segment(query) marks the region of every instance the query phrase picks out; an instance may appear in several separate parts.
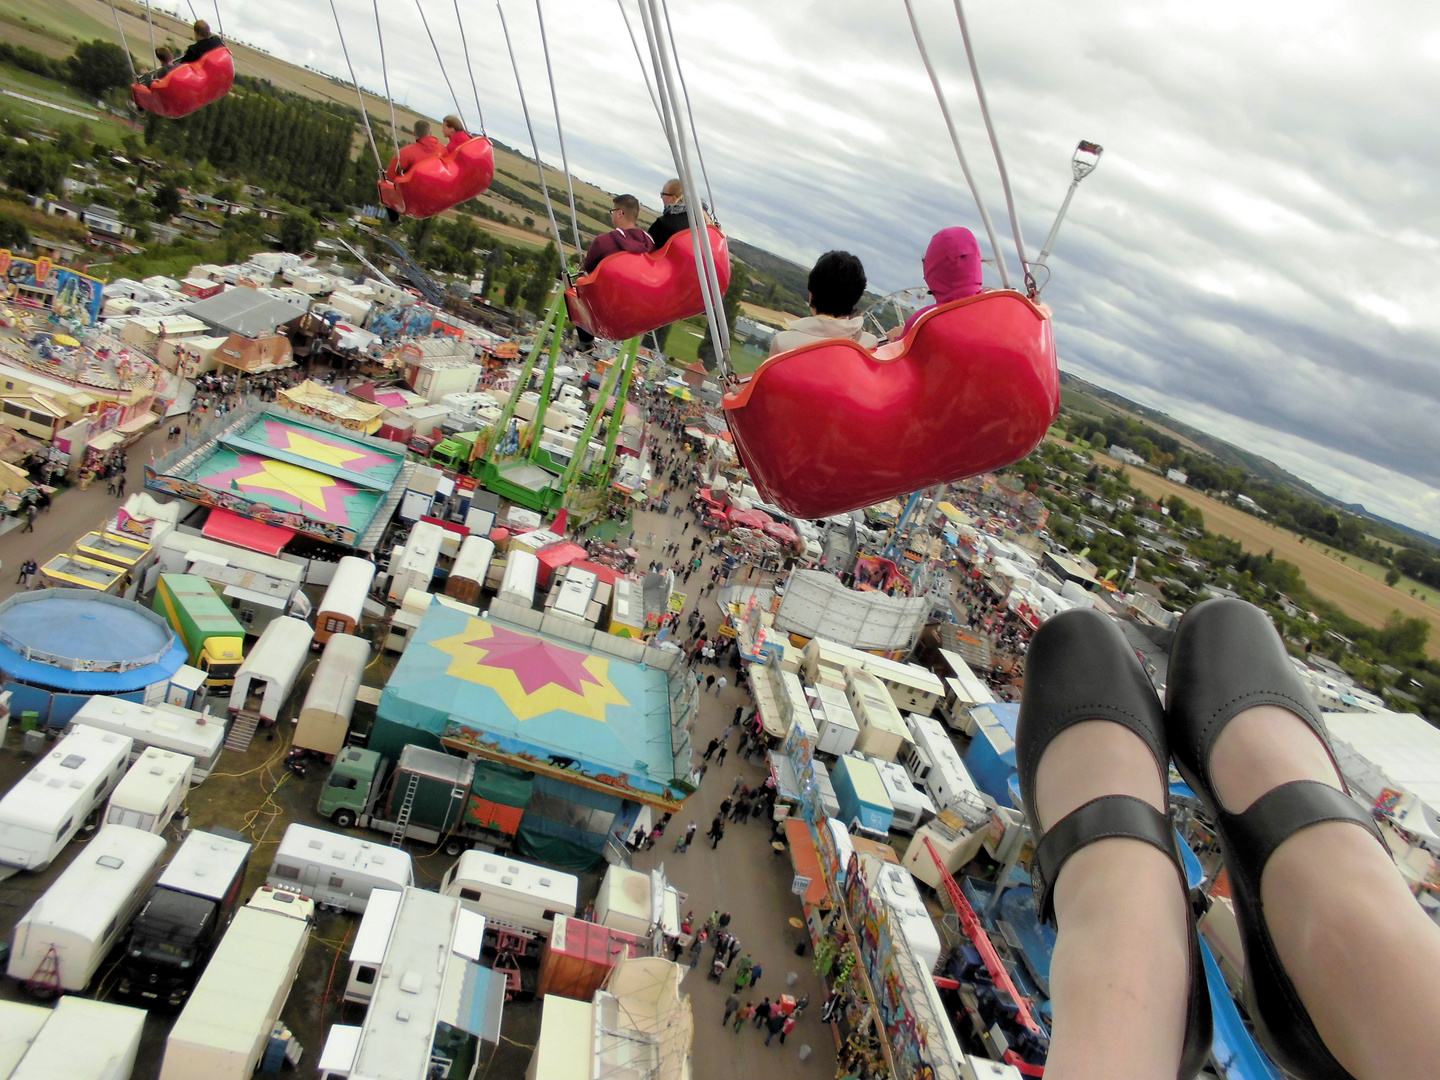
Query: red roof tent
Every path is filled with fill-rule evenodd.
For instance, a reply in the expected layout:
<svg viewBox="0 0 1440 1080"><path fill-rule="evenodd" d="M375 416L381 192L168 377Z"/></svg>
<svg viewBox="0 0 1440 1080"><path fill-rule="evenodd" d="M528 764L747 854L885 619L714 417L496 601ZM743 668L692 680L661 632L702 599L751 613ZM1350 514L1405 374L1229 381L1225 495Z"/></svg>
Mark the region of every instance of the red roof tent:
<svg viewBox="0 0 1440 1080"><path fill-rule="evenodd" d="M773 524L773 519L763 512L758 510L741 510L737 508L732 508L729 514L729 519L732 524L745 526L755 529L763 529L766 524Z"/></svg>
<svg viewBox="0 0 1440 1080"><path fill-rule="evenodd" d="M799 537L795 530L790 526L780 522L772 521L761 527L763 532L780 543L792 547L799 547Z"/></svg>
<svg viewBox="0 0 1440 1080"><path fill-rule="evenodd" d="M222 508L214 508L210 513L202 530L203 536L267 555L276 556L295 535L294 530L271 526Z"/></svg>
<svg viewBox="0 0 1440 1080"><path fill-rule="evenodd" d="M542 588L549 588L553 572L561 567L575 563L585 559L588 553L583 546L567 541L562 541L541 549L538 555L539 562L538 583Z"/></svg>

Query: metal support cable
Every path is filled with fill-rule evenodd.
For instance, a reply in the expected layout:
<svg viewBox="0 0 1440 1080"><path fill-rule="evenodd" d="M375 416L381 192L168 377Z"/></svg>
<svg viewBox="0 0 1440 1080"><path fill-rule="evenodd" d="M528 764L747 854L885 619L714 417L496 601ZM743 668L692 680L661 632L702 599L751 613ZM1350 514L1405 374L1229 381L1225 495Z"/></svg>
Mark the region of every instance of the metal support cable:
<svg viewBox="0 0 1440 1080"><path fill-rule="evenodd" d="M458 96L455 92L436 41L428 25L421 0L416 0L416 6L424 28L431 43L437 59L437 63L456 109L457 116L463 120L463 115L459 102Z"/></svg>
<svg viewBox="0 0 1440 1080"><path fill-rule="evenodd" d="M552 105L555 115L557 135L562 159L562 167L567 187L569 208L572 226L572 233L577 253L583 246L579 231L573 181L568 164L568 160L558 102L558 97L543 16L542 0L535 0L543 55L552 98Z"/></svg>
<svg viewBox="0 0 1440 1080"><path fill-rule="evenodd" d="M684 124L675 88L675 79L661 26L661 15L658 0L641 0L640 8L655 68L656 84L671 120L666 126L683 188L686 194L686 209L707 318L720 366L727 380L734 378L728 331L723 312L723 297L720 290L703 214L694 204L696 191Z"/></svg>
<svg viewBox="0 0 1440 1080"><path fill-rule="evenodd" d="M555 217L544 174L544 168L524 92L521 77L504 13L501 0L496 0L499 15L508 53L515 75L522 111L531 141L547 215L557 246L562 272L568 285L570 278L562 237Z"/></svg>
<svg viewBox="0 0 1440 1080"><path fill-rule="evenodd" d="M158 60L158 56L156 53L156 47L153 22L153 18L150 6L149 0L144 0L144 5L151 52L151 56Z"/></svg>
<svg viewBox="0 0 1440 1080"><path fill-rule="evenodd" d="M220 11L219 0L214 0L214 4L216 12L216 27L222 37L224 34L223 20Z"/></svg>
<svg viewBox="0 0 1440 1080"><path fill-rule="evenodd" d="M1034 292L1034 282L1026 252L1020 224L1005 163L989 112L987 98L984 90L962 6L961 0L953 0L983 120L989 137L1003 189L1019 259L1028 287Z"/></svg>
<svg viewBox="0 0 1440 1080"><path fill-rule="evenodd" d="M657 114L661 119L663 125L663 114L650 78L650 74L640 51L635 34L622 0L616 0L632 44L647 90Z"/></svg>
<svg viewBox="0 0 1440 1080"><path fill-rule="evenodd" d="M378 6L378 0L372 0L380 52L382 75L390 116L390 124L395 155L398 157L400 146L398 139L398 128L395 109L388 79L388 66L386 60L382 26Z"/></svg>
<svg viewBox="0 0 1440 1080"><path fill-rule="evenodd" d="M921 58L936 94L944 120L963 173L975 199L978 210L990 241L1003 287L1009 289L1010 285L1007 267L994 226L970 170L937 75L932 64L913 10L912 0L904 0L906 11Z"/></svg>
<svg viewBox="0 0 1440 1080"><path fill-rule="evenodd" d="M121 24L118 13L113 0L109 0L116 27L131 75L132 83L137 82L138 78L131 54Z"/></svg>
<svg viewBox="0 0 1440 1080"><path fill-rule="evenodd" d="M688 90L673 33L673 29L668 12L668 0L662 0L661 8L664 18L670 53L673 59L683 98L690 131L693 140L697 159L709 202L709 212L718 219L718 214L699 142Z"/></svg>
<svg viewBox="0 0 1440 1080"><path fill-rule="evenodd" d="M369 119L362 92L358 82L353 65L350 60L343 34L343 30L335 4L335 0L330 0L330 4L337 28L337 32L342 48L342 53L345 59L356 91L362 122L377 163L377 167L383 172L385 166L379 153Z"/></svg>
<svg viewBox="0 0 1440 1080"><path fill-rule="evenodd" d="M459 8L459 0L454 0L454 5L466 67L470 78L477 108L477 113L481 136L485 137L485 123L483 117L483 111L478 93L478 88L468 52L468 45L464 28L464 21Z"/></svg>

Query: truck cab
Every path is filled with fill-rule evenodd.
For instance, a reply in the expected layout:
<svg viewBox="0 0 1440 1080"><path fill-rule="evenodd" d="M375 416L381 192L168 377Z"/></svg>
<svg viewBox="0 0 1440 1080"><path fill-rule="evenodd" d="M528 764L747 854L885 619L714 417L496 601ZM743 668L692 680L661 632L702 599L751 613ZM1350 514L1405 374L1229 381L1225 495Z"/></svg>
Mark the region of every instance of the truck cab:
<svg viewBox="0 0 1440 1080"><path fill-rule="evenodd" d="M386 763L377 751L349 747L337 755L318 802L318 812L342 828L352 828L363 815L368 815L381 786Z"/></svg>
<svg viewBox="0 0 1440 1080"><path fill-rule="evenodd" d="M195 665L206 674L206 687L213 689L228 689L232 687L243 657L243 639L232 637L212 637L204 641L195 660Z"/></svg>

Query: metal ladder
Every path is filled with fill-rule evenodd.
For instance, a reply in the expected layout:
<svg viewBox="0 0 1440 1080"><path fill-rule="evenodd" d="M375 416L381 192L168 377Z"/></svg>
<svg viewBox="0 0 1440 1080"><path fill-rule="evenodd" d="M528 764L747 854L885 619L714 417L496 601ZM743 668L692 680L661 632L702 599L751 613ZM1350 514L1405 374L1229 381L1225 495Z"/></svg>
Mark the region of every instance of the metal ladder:
<svg viewBox="0 0 1440 1080"><path fill-rule="evenodd" d="M397 818L390 843L391 847L402 847L405 839L417 789L421 778L419 773L411 773Z"/></svg>
<svg viewBox="0 0 1440 1080"><path fill-rule="evenodd" d="M61 990L58 953L55 945L51 944L32 976L26 981L25 990L33 997L47 1000L58 996Z"/></svg>

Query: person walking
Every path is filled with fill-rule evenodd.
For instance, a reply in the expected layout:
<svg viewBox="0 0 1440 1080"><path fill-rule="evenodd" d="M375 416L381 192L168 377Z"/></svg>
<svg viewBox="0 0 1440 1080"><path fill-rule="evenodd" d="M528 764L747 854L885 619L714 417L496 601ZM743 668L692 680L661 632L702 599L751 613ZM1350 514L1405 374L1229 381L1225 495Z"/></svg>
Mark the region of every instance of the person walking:
<svg viewBox="0 0 1440 1080"><path fill-rule="evenodd" d="M34 532L34 526L37 515L37 511L34 505L31 505L26 508L25 514L26 518L26 523L21 532Z"/></svg>
<svg viewBox="0 0 1440 1080"><path fill-rule="evenodd" d="M724 822L718 815L713 821L707 836L712 840L712 850L716 849L724 834Z"/></svg>
<svg viewBox="0 0 1440 1080"><path fill-rule="evenodd" d="M748 968L742 968L737 971L734 982L734 990L737 994L741 991L746 988L750 981L750 972Z"/></svg>
<svg viewBox="0 0 1440 1080"><path fill-rule="evenodd" d="M740 1009L741 1005L740 999L733 993L726 998L724 1005L724 1014L721 1022L723 1026L729 1024L733 1015ZM737 991L741 987L737 984Z"/></svg>
<svg viewBox="0 0 1440 1080"><path fill-rule="evenodd" d="M123 499L125 496L125 492L127 480L127 473L122 470L119 474L117 484L118 496Z"/></svg>
<svg viewBox="0 0 1440 1080"><path fill-rule="evenodd" d="M726 757L728 753L728 746L722 744L718 750L718 754L716 762L717 766L723 766Z"/></svg>
<svg viewBox="0 0 1440 1080"><path fill-rule="evenodd" d="M797 1017L792 1011L791 1015L784 1017L780 1032L780 1044L783 1046L786 1040L786 1036L793 1030L797 1022Z"/></svg>
<svg viewBox="0 0 1440 1080"><path fill-rule="evenodd" d="M728 928L731 922L731 915L728 911L724 911L719 917L717 921L717 927L723 930Z"/></svg>
<svg viewBox="0 0 1440 1080"><path fill-rule="evenodd" d="M752 966L751 973L751 980L750 985L753 987L758 984L763 973L763 967L758 961Z"/></svg>
<svg viewBox="0 0 1440 1080"><path fill-rule="evenodd" d="M716 681L716 677L713 673L706 676L706 688L707 692L713 687Z"/></svg>
<svg viewBox="0 0 1440 1080"><path fill-rule="evenodd" d="M716 694L717 698L720 697L727 684L727 678L722 674L716 681ZM123 493L123 476L122 478L122 495Z"/></svg>
<svg viewBox="0 0 1440 1080"><path fill-rule="evenodd" d="M745 1005L736 1012L733 1027L734 1033L738 1035L744 1023L752 1017L754 1013L755 1007L752 1002L747 1001Z"/></svg>
<svg viewBox="0 0 1440 1080"><path fill-rule="evenodd" d="M771 1002L767 995L760 1005L754 1007L753 1012L754 1025L757 1029L762 1028L768 1020L772 1007Z"/></svg>
<svg viewBox="0 0 1440 1080"><path fill-rule="evenodd" d="M721 743L721 739L717 737L711 739L702 757L703 760L708 762L714 754L719 748Z"/></svg>
<svg viewBox="0 0 1440 1080"><path fill-rule="evenodd" d="M684 833L677 841L675 848L676 852L682 853L687 852L697 828L697 824L693 819L687 827Z"/></svg>
<svg viewBox="0 0 1440 1080"><path fill-rule="evenodd" d="M748 983L752 977L751 973L753 968L753 960L748 952L740 959L737 971L737 980L740 974L744 974Z"/></svg>
<svg viewBox="0 0 1440 1080"><path fill-rule="evenodd" d="M763 1045L769 1046L773 1038L782 1032L788 1018L780 1011L772 1009L766 1023L768 1030Z"/></svg>

